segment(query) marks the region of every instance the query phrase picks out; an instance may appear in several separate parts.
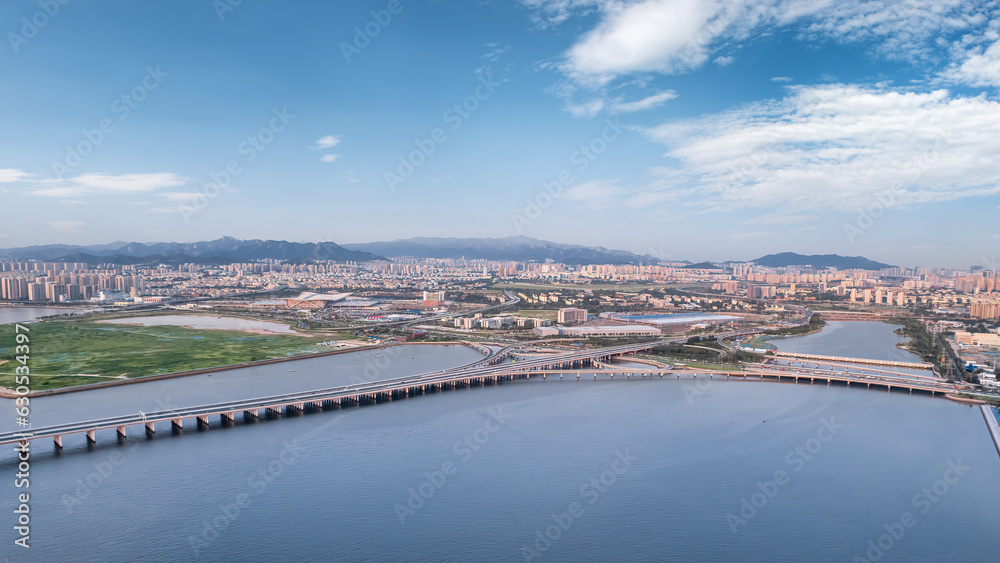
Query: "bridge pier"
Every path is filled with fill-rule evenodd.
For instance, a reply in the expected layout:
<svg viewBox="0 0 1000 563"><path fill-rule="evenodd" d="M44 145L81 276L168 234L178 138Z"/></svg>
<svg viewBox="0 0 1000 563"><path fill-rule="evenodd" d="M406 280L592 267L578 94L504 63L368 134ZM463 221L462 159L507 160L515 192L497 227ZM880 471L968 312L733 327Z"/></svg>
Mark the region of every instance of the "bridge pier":
<svg viewBox="0 0 1000 563"><path fill-rule="evenodd" d="M179 432L183 430L183 419L178 417L171 419L172 431Z"/></svg>
<svg viewBox="0 0 1000 563"><path fill-rule="evenodd" d="M152 422L146 422L145 425L145 431L147 438L151 438L154 435L155 431L154 423Z"/></svg>
<svg viewBox="0 0 1000 563"><path fill-rule="evenodd" d="M259 417L259 413L257 409L251 410L244 410L243 415L244 421L251 420L255 420Z"/></svg>
<svg viewBox="0 0 1000 563"><path fill-rule="evenodd" d="M118 426L117 428L116 426L117 436L120 441L121 440L127 439L126 438L125 426Z"/></svg>
<svg viewBox="0 0 1000 563"><path fill-rule="evenodd" d="M92 429L93 430L90 430L86 431L86 436L88 444L88 445L92 445L96 444L96 431Z"/></svg>
<svg viewBox="0 0 1000 563"><path fill-rule="evenodd" d="M232 411L220 413L220 421L223 426L235 424L235 412Z"/></svg>
<svg viewBox="0 0 1000 563"><path fill-rule="evenodd" d="M53 438L56 450L63 450L62 437L61 435L55 435Z"/></svg>
<svg viewBox="0 0 1000 563"><path fill-rule="evenodd" d="M197 426L199 430L210 427L209 421L207 415L201 415L196 417L197 419Z"/></svg>

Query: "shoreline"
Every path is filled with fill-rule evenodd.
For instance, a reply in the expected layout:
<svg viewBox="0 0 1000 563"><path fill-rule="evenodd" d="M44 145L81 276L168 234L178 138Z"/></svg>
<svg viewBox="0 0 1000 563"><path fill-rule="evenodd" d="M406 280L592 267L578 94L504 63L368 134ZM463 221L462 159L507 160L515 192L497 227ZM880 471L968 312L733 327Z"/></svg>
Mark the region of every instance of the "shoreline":
<svg viewBox="0 0 1000 563"><path fill-rule="evenodd" d="M276 358L198 369L152 375L131 379L120 379L48 390L31 391L26 395L20 395L5 387L0 387L0 399L13 399L25 396L33 398L85 391L110 387L185 377L258 366L336 355L367 350L383 349L392 347L410 345L455 345L466 346L478 351L477 347L471 343L463 341L453 342L410 342L383 344L371 346L363 346Z"/></svg>

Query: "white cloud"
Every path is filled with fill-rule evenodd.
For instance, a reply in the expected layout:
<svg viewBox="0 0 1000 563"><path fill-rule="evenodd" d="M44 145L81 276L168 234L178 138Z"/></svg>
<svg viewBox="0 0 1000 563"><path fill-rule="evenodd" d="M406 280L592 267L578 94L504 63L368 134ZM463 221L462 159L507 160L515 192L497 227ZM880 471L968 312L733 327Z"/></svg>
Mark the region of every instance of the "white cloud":
<svg viewBox="0 0 1000 563"><path fill-rule="evenodd" d="M580 118L589 118L594 116L602 110L605 105L605 100L598 98L596 98L589 101L578 104L567 103L565 108L573 117Z"/></svg>
<svg viewBox="0 0 1000 563"><path fill-rule="evenodd" d="M985 50L975 49L968 53L962 62L953 64L944 74L945 78L954 82L968 84L974 86L1000 86L1000 41L996 41Z"/></svg>
<svg viewBox="0 0 1000 563"><path fill-rule="evenodd" d="M784 76L776 76L769 79L773 82L780 83L789 83L793 81L794 80L790 77Z"/></svg>
<svg viewBox="0 0 1000 563"><path fill-rule="evenodd" d="M731 64L736 60L734 56L719 56L714 59L713 62L718 65L723 67L727 66Z"/></svg>
<svg viewBox="0 0 1000 563"><path fill-rule="evenodd" d="M981 97L954 97L945 90L923 93L868 89L855 86L838 85L807 88L791 88L787 98L752 104L737 109L692 120L670 122L645 130L647 135L668 147L667 157L675 164L653 170L660 179L622 198L626 206L636 199L685 198L690 211L760 207L785 213L855 211L882 198L884 207L904 207L916 204L1000 193L1000 168L995 167L995 155L1000 153L1000 103ZM778 225L782 220L773 215L766 220ZM890 196L885 193L894 186L897 192Z"/></svg>
<svg viewBox="0 0 1000 563"><path fill-rule="evenodd" d="M581 35L563 55L559 69L578 84L601 88L617 77L641 73L677 74L699 68L722 48L739 47L739 42L792 27L801 41L811 43L830 41L861 44L873 53L890 60L921 61L932 60L946 50L946 37L979 32L991 12L996 17L997 7L990 0L910 0L903 2L878 0L521 0L524 4L534 9L537 21L545 26L559 24L574 15L599 14L597 25ZM713 59L720 65L731 63L732 54Z"/></svg>
<svg viewBox="0 0 1000 563"><path fill-rule="evenodd" d="M314 150L324 150L332 148L338 145L341 140L339 136L332 135L328 135L319 139L310 147Z"/></svg>
<svg viewBox="0 0 1000 563"><path fill-rule="evenodd" d="M611 105L610 110L613 113L624 113L648 110L677 97L677 93L672 90L667 90L633 102L624 102L618 101Z"/></svg>
<svg viewBox="0 0 1000 563"><path fill-rule="evenodd" d="M702 64L708 56L706 45L728 25L718 19L718 4L701 0L645 0L633 3L610 2L601 7L604 11L602 21L567 51L561 70L578 82L603 85L619 75L651 71L671 74L690 70ZM709 23L720 22L709 29Z"/></svg>
<svg viewBox="0 0 1000 563"><path fill-rule="evenodd" d="M569 200L580 201L593 208L598 209L604 208L616 202L622 193L622 189L618 186L616 181L603 181L599 180L577 185L567 188L563 196Z"/></svg>
<svg viewBox="0 0 1000 563"><path fill-rule="evenodd" d="M594 10L599 8L603 5L613 3L615 0L521 0L522 4L534 10L533 20L539 27L544 28L560 24L572 15L587 15Z"/></svg>
<svg viewBox="0 0 1000 563"><path fill-rule="evenodd" d="M32 175L17 169L0 169L0 183L14 182L28 180Z"/></svg>
<svg viewBox="0 0 1000 563"><path fill-rule="evenodd" d="M337 160L342 156L338 154L324 154L320 159L322 162L329 163L335 162Z"/></svg>
<svg viewBox="0 0 1000 563"><path fill-rule="evenodd" d="M175 202L192 202L199 197L204 197L201 193L195 192L161 192L154 195Z"/></svg>
<svg viewBox="0 0 1000 563"><path fill-rule="evenodd" d="M189 180L175 173L146 173L138 174L110 175L106 174L88 174L66 179L47 179L38 181L39 184L53 186L29 191L29 195L64 198L69 199L92 195L118 195L148 192L184 184Z"/></svg>
<svg viewBox="0 0 1000 563"><path fill-rule="evenodd" d="M503 55L511 49L510 45L499 46L497 43L488 43L484 45L490 49L484 56L489 62L495 62Z"/></svg>

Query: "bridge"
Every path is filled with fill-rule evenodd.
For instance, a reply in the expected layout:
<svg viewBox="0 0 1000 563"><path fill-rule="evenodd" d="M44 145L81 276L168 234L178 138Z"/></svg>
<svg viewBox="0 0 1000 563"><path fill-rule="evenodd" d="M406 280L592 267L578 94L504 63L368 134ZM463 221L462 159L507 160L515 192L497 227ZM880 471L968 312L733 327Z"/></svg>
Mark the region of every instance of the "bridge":
<svg viewBox="0 0 1000 563"><path fill-rule="evenodd" d="M907 362L888 360L878 360L810 354L775 351L773 354L769 353L769 356L833 362L874 365L896 367L907 369L928 370L933 368L933 364Z"/></svg>
<svg viewBox="0 0 1000 563"><path fill-rule="evenodd" d="M765 357L764 364L780 367L795 367L808 368L811 366L818 368L824 367L829 371L837 371L841 369L845 371L855 370L863 374L885 375L893 377L912 378L923 379L935 381L941 381L941 378L936 375L921 375L898 372L876 366L867 368L864 364L860 365L845 364L834 362L830 362L786 359L782 360L768 357ZM784 361L788 363L783 364L777 363L779 361Z"/></svg>
<svg viewBox="0 0 1000 563"><path fill-rule="evenodd" d="M170 422L173 428L183 428L183 419L195 419L199 428L208 427L210 417L219 417L223 424L232 424L238 415L248 419L322 409L333 406L337 407L378 403L448 389L496 384L504 380L527 377L534 371L583 367L595 361L605 361L614 356L652 349L662 344L662 341L650 341L598 349L573 351L550 358L542 358L509 364L500 364L513 346L509 346L467 366L420 375L311 391L177 409L127 415L38 428L23 432L0 433L0 445L23 442L43 438L52 438L57 448L61 448L63 435L85 433L88 443L96 443L96 431L114 428L120 437L125 437L128 426L143 426L148 437L154 435L156 423Z"/></svg>
<svg viewBox="0 0 1000 563"><path fill-rule="evenodd" d="M749 364L749 370L716 371L666 368L654 365L648 367L618 366L608 363L611 358L652 349L668 341L659 340L588 350L575 350L552 356L504 363L511 350L524 345L513 345L491 352L489 356L465 366L425 374L310 391L75 422L0 434L0 444L24 443L43 438L52 439L57 448L62 448L64 435L85 434L88 444L96 443L98 431L114 429L120 439L126 438L128 427L141 427L149 438L155 434L157 424L169 423L172 429L183 429L185 420L193 420L199 429L209 428L211 419L216 417L223 426L233 425L239 416L246 421L322 410L380 403L451 389L499 384L503 382L534 377L585 380L612 379L637 380L651 378L722 378L746 381L762 381L857 386L916 391L933 395L951 393L962 390L964 386L919 378L904 379L885 375L871 375L800 368L777 370L771 364Z"/></svg>

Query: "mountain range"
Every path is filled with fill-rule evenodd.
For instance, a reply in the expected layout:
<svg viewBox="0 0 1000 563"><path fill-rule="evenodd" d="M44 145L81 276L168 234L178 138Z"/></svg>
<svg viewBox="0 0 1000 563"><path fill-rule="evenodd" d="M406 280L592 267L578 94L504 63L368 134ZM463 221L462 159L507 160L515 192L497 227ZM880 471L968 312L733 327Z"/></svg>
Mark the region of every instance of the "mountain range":
<svg viewBox="0 0 1000 563"><path fill-rule="evenodd" d="M818 269L830 267L835 267L839 269L855 269L878 270L891 267L891 265L871 260L861 256L842 256L834 254L818 255L805 255L789 252L770 254L752 261L759 265L771 267L804 266L808 265Z"/></svg>
<svg viewBox="0 0 1000 563"><path fill-rule="evenodd" d="M242 240L227 236L216 240L187 243L129 243L121 242L84 246L56 244L6 249L0 249L0 260L31 260L126 264L230 263L266 259L293 261L325 260L362 262L394 257L506 260L543 262L547 260L569 264L655 264L660 260L653 256L606 248L556 243L523 236L499 238L458 238L422 237L391 241L339 245L332 242L305 243L271 240ZM891 266L859 256L808 255L786 252L767 255L752 261L763 266L776 267L808 265L820 269L828 267L877 270ZM715 263L683 261L687 268L712 269L737 262Z"/></svg>
<svg viewBox="0 0 1000 563"><path fill-rule="evenodd" d="M345 244L345 248L386 256L396 257L470 259L529 261L542 262L546 260L570 264L655 264L659 259L649 255L638 255L632 252L596 247L555 243L524 236L512 236L503 238L462 238L420 237L391 241Z"/></svg>
<svg viewBox="0 0 1000 563"><path fill-rule="evenodd" d="M31 259L72 262L130 264L155 263L175 264L182 263L229 263L265 259L300 260L370 261L381 258L368 252L349 250L332 242L304 243L270 240L242 240L227 236L213 241L203 241L191 243L117 243L87 246L53 245L35 246L0 250L0 259L8 260Z"/></svg>

